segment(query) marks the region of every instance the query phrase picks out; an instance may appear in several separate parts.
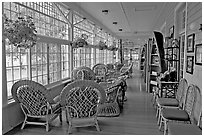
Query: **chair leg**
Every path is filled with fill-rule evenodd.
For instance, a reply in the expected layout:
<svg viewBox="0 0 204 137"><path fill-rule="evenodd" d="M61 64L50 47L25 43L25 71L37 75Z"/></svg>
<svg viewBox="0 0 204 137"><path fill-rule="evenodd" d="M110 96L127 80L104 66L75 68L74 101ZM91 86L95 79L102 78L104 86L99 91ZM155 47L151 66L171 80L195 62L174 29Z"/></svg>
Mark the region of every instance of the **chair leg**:
<svg viewBox="0 0 204 137"><path fill-rule="evenodd" d="M62 111L59 115L60 122L62 122Z"/></svg>
<svg viewBox="0 0 204 137"><path fill-rule="evenodd" d="M160 118L159 127L160 132L161 131L162 125L164 121L163 120L162 116L160 114Z"/></svg>
<svg viewBox="0 0 204 137"><path fill-rule="evenodd" d="M100 130L99 126L98 123L97 119L95 124L97 131L101 131Z"/></svg>
<svg viewBox="0 0 204 137"><path fill-rule="evenodd" d="M167 135L167 120L164 120L164 135Z"/></svg>
<svg viewBox="0 0 204 137"><path fill-rule="evenodd" d="M46 125L45 123L46 128L47 133L49 130L49 119L47 115L46 120Z"/></svg>
<svg viewBox="0 0 204 137"><path fill-rule="evenodd" d="M156 103L156 118L158 118L159 112L159 107Z"/></svg>
<svg viewBox="0 0 204 137"><path fill-rule="evenodd" d="M69 134L73 133L72 132L71 122L70 124L69 122L68 133Z"/></svg>
<svg viewBox="0 0 204 137"><path fill-rule="evenodd" d="M158 107L158 113L157 117L158 119L157 123L159 126L161 119L161 108Z"/></svg>
<svg viewBox="0 0 204 137"><path fill-rule="evenodd" d="M23 123L21 127L21 129L23 129L26 123L27 117L28 116L26 116Z"/></svg>

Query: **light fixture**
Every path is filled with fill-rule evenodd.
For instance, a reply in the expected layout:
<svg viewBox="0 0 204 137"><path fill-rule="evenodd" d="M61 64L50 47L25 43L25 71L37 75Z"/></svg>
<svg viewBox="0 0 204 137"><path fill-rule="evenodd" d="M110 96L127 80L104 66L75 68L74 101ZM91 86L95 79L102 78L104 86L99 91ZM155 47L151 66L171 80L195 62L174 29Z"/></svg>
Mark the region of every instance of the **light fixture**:
<svg viewBox="0 0 204 137"><path fill-rule="evenodd" d="M119 29L119 31L122 31L122 29Z"/></svg>
<svg viewBox="0 0 204 137"><path fill-rule="evenodd" d="M102 14L103 12L106 16L109 12L109 10L102 10Z"/></svg>
<svg viewBox="0 0 204 137"><path fill-rule="evenodd" d="M202 24L200 24L200 26L199 30L202 31Z"/></svg>
<svg viewBox="0 0 204 137"><path fill-rule="evenodd" d="M118 22L113 22L114 25L118 24L116 23Z"/></svg>

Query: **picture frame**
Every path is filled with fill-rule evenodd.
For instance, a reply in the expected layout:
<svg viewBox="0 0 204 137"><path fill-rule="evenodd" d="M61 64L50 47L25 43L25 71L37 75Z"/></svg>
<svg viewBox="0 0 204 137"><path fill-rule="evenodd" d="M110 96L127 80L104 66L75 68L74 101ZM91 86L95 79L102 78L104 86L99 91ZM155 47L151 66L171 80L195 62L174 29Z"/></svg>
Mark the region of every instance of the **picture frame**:
<svg viewBox="0 0 204 137"><path fill-rule="evenodd" d="M195 34L194 33L189 35L188 34L187 41L187 52L194 52L194 48L195 38Z"/></svg>
<svg viewBox="0 0 204 137"><path fill-rule="evenodd" d="M195 64L198 65L202 65L202 44L197 44L195 47Z"/></svg>
<svg viewBox="0 0 204 137"><path fill-rule="evenodd" d="M187 58L186 62L187 60L186 65L186 72L192 74L193 74L194 64L194 56L187 56Z"/></svg>
<svg viewBox="0 0 204 137"><path fill-rule="evenodd" d="M172 26L169 30L169 37L172 38L174 37L174 26Z"/></svg>

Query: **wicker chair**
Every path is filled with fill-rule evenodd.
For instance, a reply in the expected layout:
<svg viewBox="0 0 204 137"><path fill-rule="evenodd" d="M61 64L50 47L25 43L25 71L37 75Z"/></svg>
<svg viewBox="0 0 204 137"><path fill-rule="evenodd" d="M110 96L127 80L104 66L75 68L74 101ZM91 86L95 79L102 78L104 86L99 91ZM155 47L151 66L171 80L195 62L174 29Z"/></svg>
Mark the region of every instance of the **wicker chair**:
<svg viewBox="0 0 204 137"><path fill-rule="evenodd" d="M49 131L49 122L50 122L56 118L58 116L60 116L60 120L62 123L61 108L61 107L59 103L54 102L54 100L53 100L47 96L46 95L49 91L42 85L36 82L29 80L21 80L13 84L11 91L13 97L15 101L15 102L20 103L21 108L25 116L24 122L23 123L21 129L23 129L26 123L27 124L42 125L46 126L46 131ZM45 122L40 122L34 121L36 122L31 121L32 118L38 118L45 119Z"/></svg>
<svg viewBox="0 0 204 137"><path fill-rule="evenodd" d="M97 78L98 82L102 82L106 81L107 72L108 72L107 66L104 64L99 63L99 64L94 65L92 69L95 74L96 78Z"/></svg>
<svg viewBox="0 0 204 137"><path fill-rule="evenodd" d="M94 73L93 70L92 71L89 67L83 66L81 67L79 67L73 70L72 73L72 80L95 80L96 78Z"/></svg>
<svg viewBox="0 0 204 137"><path fill-rule="evenodd" d="M77 127L92 126L96 126L97 131L100 131L97 119L98 109L98 108L102 102L103 104L105 100L105 92L103 88L98 84L93 81L89 80L78 80L69 84L65 87L63 89L60 95L61 99L61 103L60 101L61 106L66 108L67 122L69 123L68 132L68 133L72 133L72 127Z"/></svg>
<svg viewBox="0 0 204 137"><path fill-rule="evenodd" d="M196 87L194 85L190 85L189 87L188 85L187 92L185 102L183 109L171 108L166 108L161 110L161 118L160 125L159 129L161 129L162 123L164 123L164 133L166 136L167 132L167 128L168 129L167 125L169 121L173 122L174 121L178 121L182 122L191 123L192 116L194 103L195 103L196 95Z"/></svg>
<svg viewBox="0 0 204 137"><path fill-rule="evenodd" d="M121 86L122 82L120 81L118 81L113 84L110 85L112 86L107 86L107 88L105 89L106 93L106 100L104 104L103 104L99 107L98 116L101 117L110 117L119 116L120 114L120 105L121 105L119 101L122 101L120 100L124 99L122 92ZM105 88L106 84L107 83L100 83L101 85L103 84L103 88L104 86Z"/></svg>
<svg viewBox="0 0 204 137"><path fill-rule="evenodd" d="M127 66L124 65L120 70L120 74L121 76L126 75L129 77L132 77L132 71L133 63L131 63Z"/></svg>

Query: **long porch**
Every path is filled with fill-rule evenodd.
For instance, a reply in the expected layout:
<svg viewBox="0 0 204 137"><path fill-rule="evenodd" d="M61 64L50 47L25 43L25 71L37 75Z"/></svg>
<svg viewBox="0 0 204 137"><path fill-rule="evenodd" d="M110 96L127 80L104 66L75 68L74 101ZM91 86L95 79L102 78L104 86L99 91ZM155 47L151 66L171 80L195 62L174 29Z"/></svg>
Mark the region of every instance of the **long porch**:
<svg viewBox="0 0 204 137"><path fill-rule="evenodd" d="M75 135L112 135L159 135L163 134L158 128L156 118L155 116L156 112L152 105L151 99L152 95L146 92L145 84L140 71L134 66L132 78L127 79L128 88L126 92L127 101L124 104L124 108L122 113L117 117L100 117L98 118L101 131L100 132L96 131L95 127L91 127L73 128L72 134ZM67 134L68 125L65 119L65 115L63 112L63 121L61 124L58 118L53 121L50 125L50 131L46 133L45 128L40 126L30 125L26 125L24 129L20 131L20 125L11 131L6 134L11 135L44 135L42 134L49 135L62 135Z"/></svg>

